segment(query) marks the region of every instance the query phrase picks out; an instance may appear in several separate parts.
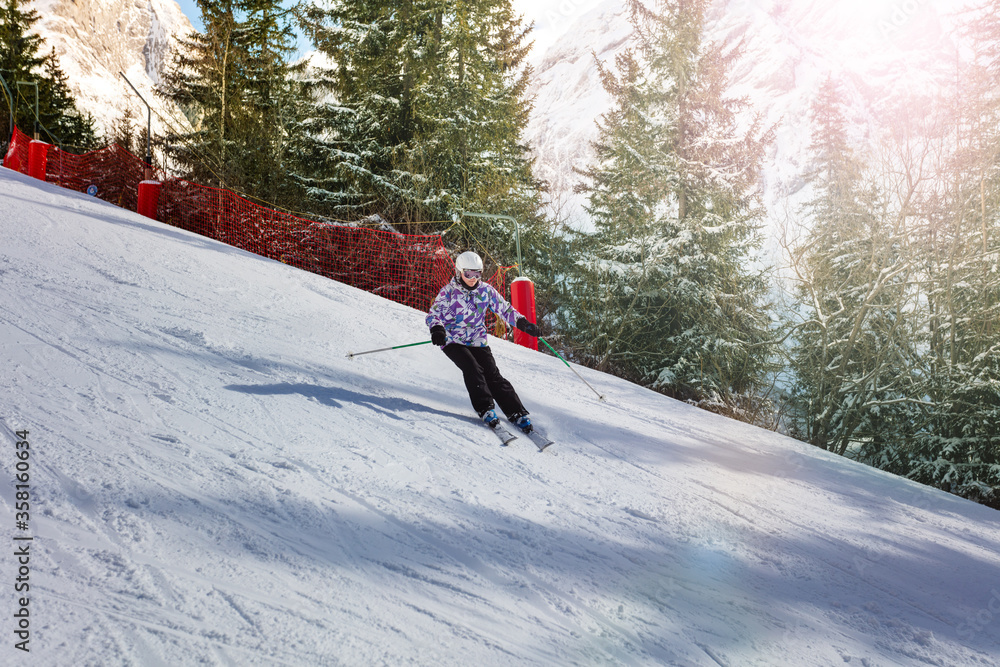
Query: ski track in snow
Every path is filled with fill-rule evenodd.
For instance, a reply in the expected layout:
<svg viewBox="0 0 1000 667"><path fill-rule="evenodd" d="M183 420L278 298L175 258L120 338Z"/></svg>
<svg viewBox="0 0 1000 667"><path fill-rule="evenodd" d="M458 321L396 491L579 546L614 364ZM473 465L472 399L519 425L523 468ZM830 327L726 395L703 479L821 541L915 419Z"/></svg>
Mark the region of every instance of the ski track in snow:
<svg viewBox="0 0 1000 667"><path fill-rule="evenodd" d="M610 399L600 404L556 359L494 340L497 361L555 445L542 454L524 437L503 449L472 413L457 368L430 346L348 360L345 353L424 339L423 314L0 168L0 400L1 520L8 537L14 532L14 430L29 429L32 446L32 664L50 665L509 665L995 665L1000 656L1000 524L997 512L830 455L774 434L724 419L588 369L578 369ZM11 647L13 602L8 594L1 627L5 656L23 657ZM5 585L12 585L14 560L2 556Z"/></svg>

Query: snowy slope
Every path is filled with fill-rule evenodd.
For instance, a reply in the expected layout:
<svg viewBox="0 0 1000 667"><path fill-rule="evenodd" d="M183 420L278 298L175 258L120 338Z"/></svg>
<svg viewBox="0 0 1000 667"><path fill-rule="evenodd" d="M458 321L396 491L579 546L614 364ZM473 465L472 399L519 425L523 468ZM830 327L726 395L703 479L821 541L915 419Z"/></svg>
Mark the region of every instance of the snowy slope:
<svg viewBox="0 0 1000 667"><path fill-rule="evenodd" d="M473 418L456 369L431 346L347 360L345 353L426 339L422 313L137 216L104 203L0 169L0 497L3 664L64 665L507 665L511 664L822 665L995 665L1000 659L1000 515L993 510L851 463L766 431L701 412L615 378L580 369L610 400L601 404L556 359L497 340L493 346L500 364L557 444L541 455L524 437L505 449ZM13 648L15 556L14 475L15 430L31 431L30 657Z"/></svg>

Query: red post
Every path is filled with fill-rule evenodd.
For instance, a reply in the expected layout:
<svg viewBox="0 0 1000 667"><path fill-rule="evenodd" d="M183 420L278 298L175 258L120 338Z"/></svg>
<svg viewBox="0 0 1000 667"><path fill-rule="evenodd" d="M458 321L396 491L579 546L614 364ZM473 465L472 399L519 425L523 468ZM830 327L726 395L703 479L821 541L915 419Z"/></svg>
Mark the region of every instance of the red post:
<svg viewBox="0 0 1000 667"><path fill-rule="evenodd" d="M146 180L139 183L138 188L138 197L137 212L149 218L156 220L159 194L161 186L161 182L150 180Z"/></svg>
<svg viewBox="0 0 1000 667"><path fill-rule="evenodd" d="M536 306L533 282L526 278L520 276L511 283L511 292L512 304L514 308L532 323L536 323ZM514 330L514 343L538 351L538 339L518 330Z"/></svg>
<svg viewBox="0 0 1000 667"><path fill-rule="evenodd" d="M22 172L22 167L21 163L18 159L12 141L11 147L3 161L3 166L15 171Z"/></svg>
<svg viewBox="0 0 1000 667"><path fill-rule="evenodd" d="M42 141L34 140L29 143L29 167L28 172L30 176L44 181L46 179L47 161L47 155L50 145Z"/></svg>
<svg viewBox="0 0 1000 667"><path fill-rule="evenodd" d="M17 142L16 131L8 148L8 151L3 161L3 166L4 166L15 171L23 172L21 163L17 156Z"/></svg>

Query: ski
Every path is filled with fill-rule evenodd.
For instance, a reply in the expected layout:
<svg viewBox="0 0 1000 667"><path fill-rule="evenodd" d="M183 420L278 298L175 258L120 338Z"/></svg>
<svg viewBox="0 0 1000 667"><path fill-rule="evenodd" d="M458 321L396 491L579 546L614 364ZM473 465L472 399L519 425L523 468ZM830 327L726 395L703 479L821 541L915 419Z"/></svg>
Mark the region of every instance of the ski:
<svg viewBox="0 0 1000 667"><path fill-rule="evenodd" d="M487 425L493 433L495 433L500 440L502 446L506 446L513 440L517 439L517 436L512 433L507 429L498 421L497 421L496 425L492 426Z"/></svg>
<svg viewBox="0 0 1000 667"><path fill-rule="evenodd" d="M529 425L526 430L524 429L520 429L538 448L540 452L544 451L547 447L555 443L536 429L533 425Z"/></svg>
<svg viewBox="0 0 1000 667"><path fill-rule="evenodd" d="M532 430L526 433L528 437L538 448L539 452L543 452L548 447L555 443L537 430L532 429Z"/></svg>

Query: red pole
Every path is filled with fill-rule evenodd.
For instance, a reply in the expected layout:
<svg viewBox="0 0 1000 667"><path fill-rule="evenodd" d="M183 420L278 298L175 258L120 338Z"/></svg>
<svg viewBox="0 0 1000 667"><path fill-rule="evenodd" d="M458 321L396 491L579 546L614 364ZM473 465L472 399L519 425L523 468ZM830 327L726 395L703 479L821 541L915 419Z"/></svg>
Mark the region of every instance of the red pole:
<svg viewBox="0 0 1000 667"><path fill-rule="evenodd" d="M30 176L44 181L46 180L47 160L47 155L50 145L42 141L34 140L29 144L29 167L28 172Z"/></svg>
<svg viewBox="0 0 1000 667"><path fill-rule="evenodd" d="M4 157L3 162L3 166L18 172L23 173L27 173L27 165L22 162L18 155L22 142L21 137L25 137L15 125L11 138L7 153Z"/></svg>
<svg viewBox="0 0 1000 667"><path fill-rule="evenodd" d="M138 197L137 212L149 218L156 220L159 193L162 184L158 181L146 180L139 183L138 188Z"/></svg>
<svg viewBox="0 0 1000 667"><path fill-rule="evenodd" d="M526 278L520 277L512 281L511 288L512 306L532 323L536 323L536 307L533 282ZM538 351L538 339L518 330L514 330L514 343Z"/></svg>

